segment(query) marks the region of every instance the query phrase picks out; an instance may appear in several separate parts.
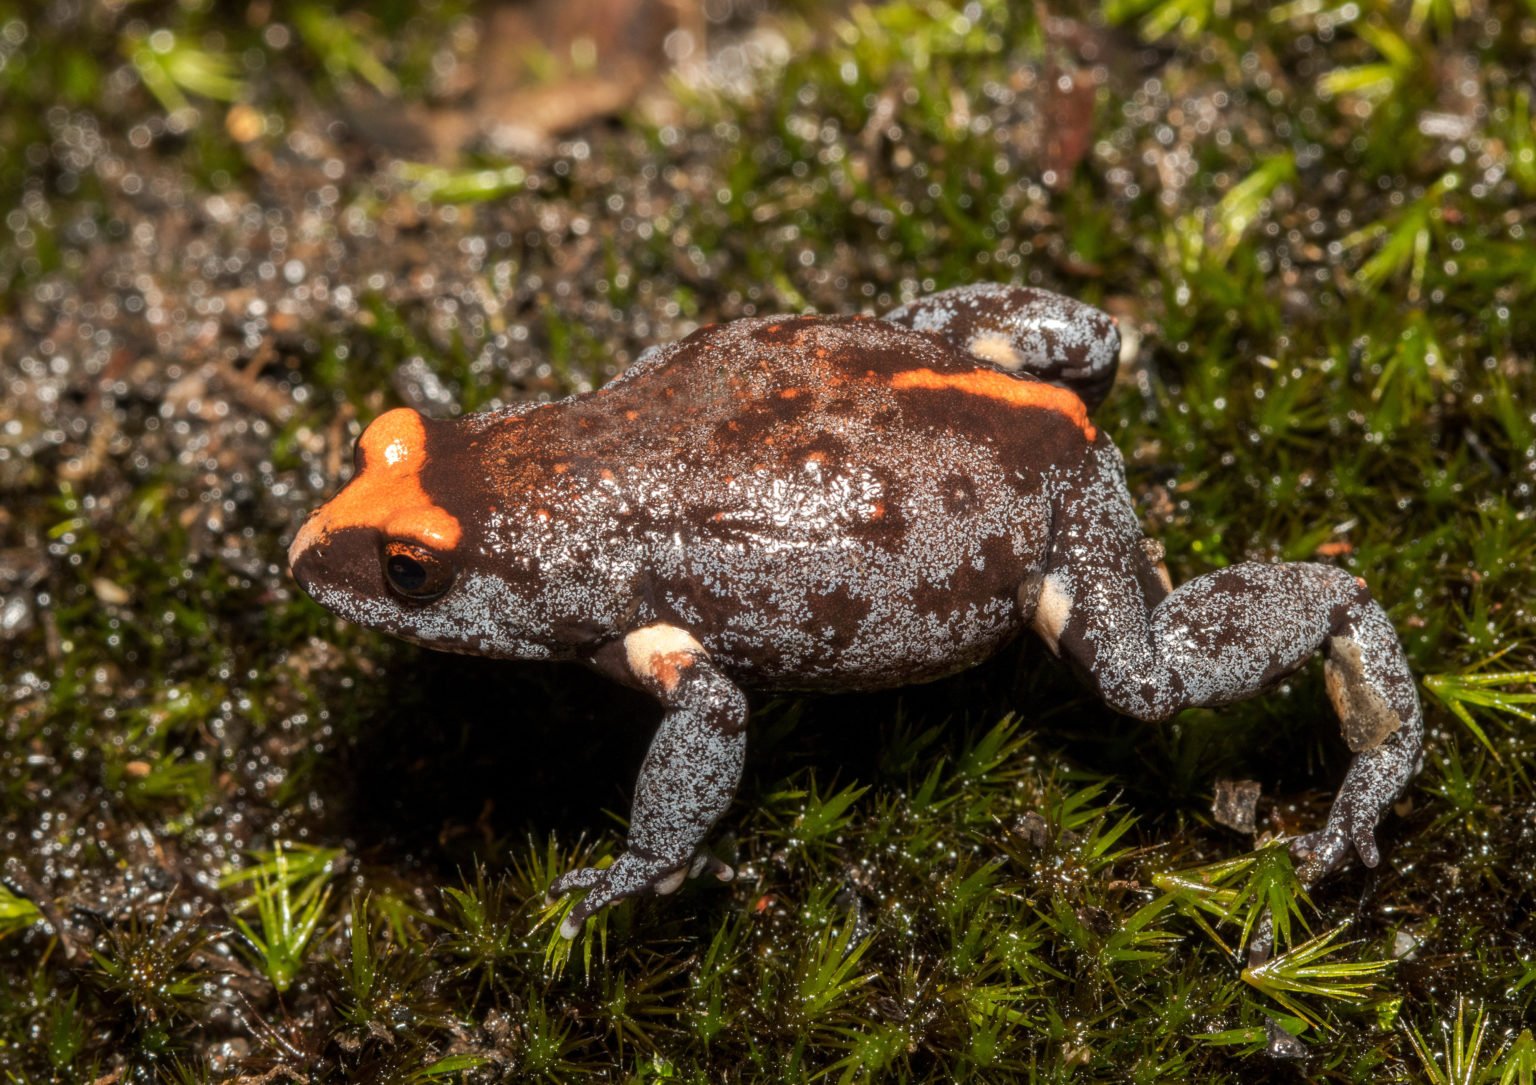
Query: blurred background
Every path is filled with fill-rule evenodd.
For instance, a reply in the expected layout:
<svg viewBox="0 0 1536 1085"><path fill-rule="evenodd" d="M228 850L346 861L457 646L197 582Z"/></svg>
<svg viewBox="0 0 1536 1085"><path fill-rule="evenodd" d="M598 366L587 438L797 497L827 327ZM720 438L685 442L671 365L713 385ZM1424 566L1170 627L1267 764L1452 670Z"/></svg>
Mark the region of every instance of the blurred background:
<svg viewBox="0 0 1536 1085"><path fill-rule="evenodd" d="M1536 7L1531 0L1110 0L1104 4L623 0L319 4L265 0L0 1L0 978L0 1072L14 1081L1137 1080L1531 1081L1536 981L1532 695L1536 306ZM281 557L300 520L343 479L361 425L402 402L441 415L586 390L702 323L767 312L880 312L927 292L975 280L1027 281L1115 312L1128 344L1120 382L1099 418L1125 452L1132 490L1178 581L1241 559L1336 561L1368 579L1397 625L1424 686L1431 736L1425 770L1384 830L1385 865L1343 875L1302 903L1282 852L1245 850L1318 824L1347 762L1316 673L1299 674L1268 698L1152 728L1115 717L1031 650L937 685L867 697L757 700L747 780L715 846L743 878L613 910L569 956L541 894L555 872L614 853L656 709L574 671L438 656L338 623L294 590ZM1300 914L1275 968L1239 974L1232 952L1263 901ZM1248 793L1247 811L1212 811L1212 794Z"/></svg>

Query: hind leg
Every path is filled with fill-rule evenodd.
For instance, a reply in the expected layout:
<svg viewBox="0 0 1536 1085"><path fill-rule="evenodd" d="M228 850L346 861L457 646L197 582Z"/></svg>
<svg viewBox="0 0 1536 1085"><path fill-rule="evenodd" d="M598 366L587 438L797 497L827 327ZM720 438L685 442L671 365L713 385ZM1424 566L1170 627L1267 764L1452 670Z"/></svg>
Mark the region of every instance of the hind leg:
<svg viewBox="0 0 1536 1085"><path fill-rule="evenodd" d="M1119 332L1111 316L1084 303L1041 289L992 283L980 283L934 293L884 315L885 320L935 335L984 364L1014 374L1024 373L1075 392L1092 411L1105 397L1114 381L1120 350Z"/></svg>
<svg viewBox="0 0 1536 1085"><path fill-rule="evenodd" d="M1036 628L1055 649L1081 666L1111 708L1145 720L1164 720L1186 707L1216 705L1254 696L1303 665L1322 648L1328 693L1354 757L1324 828L1292 843L1305 881L1313 882L1345 863L1351 847L1368 867L1380 861L1373 830L1421 764L1422 718L1416 687L1394 630L1361 581L1342 570L1318 563L1240 564L1195 578L1154 603L1146 590L1139 531L1115 463L1101 457L1102 473L1079 492L1058 531L1034 619Z"/></svg>

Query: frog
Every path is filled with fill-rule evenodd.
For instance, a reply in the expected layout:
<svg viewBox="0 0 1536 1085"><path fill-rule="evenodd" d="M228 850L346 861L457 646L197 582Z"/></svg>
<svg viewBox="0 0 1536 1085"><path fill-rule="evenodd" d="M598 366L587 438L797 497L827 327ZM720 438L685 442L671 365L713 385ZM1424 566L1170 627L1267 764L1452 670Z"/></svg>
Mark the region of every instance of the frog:
<svg viewBox="0 0 1536 1085"><path fill-rule="evenodd" d="M635 782L626 846L609 865L573 868L552 881L551 899L573 895L558 930L573 939L597 911L631 896L672 893L690 876L735 876L704 844L734 799L748 747L748 691L864 691L936 680L976 665L1021 637L1035 636L1115 712L1152 722L1266 693L1321 654L1325 690L1352 758L1323 825L1289 842L1307 885L1353 861L1378 865L1377 826L1422 763L1423 722L1416 684L1395 629L1363 580L1333 563L1240 561L1173 585L1160 546L1142 530L1119 450L1093 416L1115 382L1122 346L1117 321L1096 307L1037 287L983 282L935 292L883 314L754 316L701 327L676 342L654 347L595 391L441 419L402 406L378 415L356 440L352 478L300 526L287 555L297 585L335 615L434 649L505 659L575 661L655 699L662 715Z"/></svg>

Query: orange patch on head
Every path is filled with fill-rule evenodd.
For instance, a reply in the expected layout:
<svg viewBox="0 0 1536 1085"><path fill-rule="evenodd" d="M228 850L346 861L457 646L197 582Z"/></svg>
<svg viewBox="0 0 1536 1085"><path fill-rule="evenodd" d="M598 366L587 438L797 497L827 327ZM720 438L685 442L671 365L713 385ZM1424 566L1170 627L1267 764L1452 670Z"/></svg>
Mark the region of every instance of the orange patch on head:
<svg viewBox="0 0 1536 1085"><path fill-rule="evenodd" d="M978 370L956 373L943 373L924 368L900 372L891 377L891 386L898 390L952 390L985 397L1017 407L1035 407L1053 411L1064 416L1082 431L1088 440L1096 439L1096 429L1089 420L1087 407L1078 396L1069 390L1038 381L1017 378L1000 372Z"/></svg>
<svg viewBox="0 0 1536 1085"><path fill-rule="evenodd" d="M302 527L290 550L290 563L307 548L325 540L332 533L351 527L372 527L391 538L414 540L434 549L452 549L463 534L458 519L434 502L421 485L421 473L428 459L425 420L414 410L399 408L385 413L368 426L359 441L363 467L332 500L315 512Z"/></svg>

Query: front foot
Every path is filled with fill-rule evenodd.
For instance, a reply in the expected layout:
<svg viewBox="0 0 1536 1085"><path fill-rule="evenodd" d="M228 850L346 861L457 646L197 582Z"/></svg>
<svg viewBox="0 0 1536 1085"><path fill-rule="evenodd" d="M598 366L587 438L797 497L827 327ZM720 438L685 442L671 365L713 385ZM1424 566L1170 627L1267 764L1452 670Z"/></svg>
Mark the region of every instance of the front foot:
<svg viewBox="0 0 1536 1085"><path fill-rule="evenodd" d="M562 875L553 882L547 894L552 901L574 890L587 889L587 896L576 903L561 923L560 934L567 939L574 939L590 916L609 905L654 888L658 889L682 868L673 860L644 856L634 851L626 851L606 869L592 868L579 868Z"/></svg>
<svg viewBox="0 0 1536 1085"><path fill-rule="evenodd" d="M603 908L625 898L649 891L664 895L675 892L686 878L708 873L723 883L734 878L733 868L703 851L689 863L679 864L674 860L645 855L633 850L625 851L609 868L578 868L559 877L550 886L547 899L554 901L576 889L587 889L587 896L576 903L561 924L560 935L567 939L574 939L588 919Z"/></svg>

